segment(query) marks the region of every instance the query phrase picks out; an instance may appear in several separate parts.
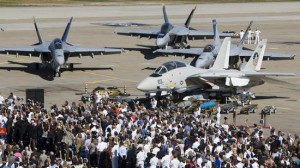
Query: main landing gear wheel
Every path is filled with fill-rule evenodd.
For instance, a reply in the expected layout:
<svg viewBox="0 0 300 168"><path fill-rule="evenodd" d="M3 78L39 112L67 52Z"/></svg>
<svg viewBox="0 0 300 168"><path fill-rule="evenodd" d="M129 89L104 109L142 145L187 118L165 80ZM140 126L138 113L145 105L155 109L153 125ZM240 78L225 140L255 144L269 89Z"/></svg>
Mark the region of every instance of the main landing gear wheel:
<svg viewBox="0 0 300 168"><path fill-rule="evenodd" d="M61 77L61 71L58 72L54 71L53 76L56 77Z"/></svg>
<svg viewBox="0 0 300 168"><path fill-rule="evenodd" d="M72 62L69 67L69 69L72 73L74 69L74 64Z"/></svg>

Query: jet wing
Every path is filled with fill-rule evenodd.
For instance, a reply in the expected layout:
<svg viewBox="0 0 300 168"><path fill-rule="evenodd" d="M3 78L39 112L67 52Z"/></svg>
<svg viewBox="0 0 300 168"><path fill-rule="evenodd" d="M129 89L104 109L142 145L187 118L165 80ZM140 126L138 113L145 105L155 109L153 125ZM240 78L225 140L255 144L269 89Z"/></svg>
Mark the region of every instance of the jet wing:
<svg viewBox="0 0 300 168"><path fill-rule="evenodd" d="M279 53L265 52L264 55L264 59L267 60L265 59L270 60L287 60L294 59L295 55L296 54L285 54ZM242 50L242 51L239 55L239 56L244 57L250 57L253 53L253 51L251 50Z"/></svg>
<svg viewBox="0 0 300 168"><path fill-rule="evenodd" d="M10 47L0 48L0 52L4 54L14 54L20 56L32 56L37 57L42 53L48 53L51 51L46 47L41 46L43 45L35 45L31 46L22 46Z"/></svg>
<svg viewBox="0 0 300 168"><path fill-rule="evenodd" d="M160 32L160 30L158 29L148 29L143 30L117 30L113 32L119 35L134 36L149 38L157 38L157 37Z"/></svg>
<svg viewBox="0 0 300 168"><path fill-rule="evenodd" d="M203 78L211 79L213 78L217 79L218 78L236 78L251 77L258 76L256 77L263 76L295 76L295 74L293 73L286 73L268 72L258 72L254 71L252 72L248 72L234 71L234 72L227 70L223 70L225 71L211 71L199 74L196 74L189 77L190 78L196 77Z"/></svg>
<svg viewBox="0 0 300 168"><path fill-rule="evenodd" d="M174 55L193 55L191 56L199 55L203 52L203 48L192 48L190 49L158 49L153 52L154 53L158 53Z"/></svg>
<svg viewBox="0 0 300 168"><path fill-rule="evenodd" d="M92 56L97 55L114 54L119 54L123 52L124 51L123 49L105 48L97 48L81 46L69 46L65 51L65 53L69 53L70 55L70 57L83 56Z"/></svg>
<svg viewBox="0 0 300 168"><path fill-rule="evenodd" d="M214 37L214 33L212 32L205 31L193 30L189 30L189 31L187 35L189 40L207 39L213 39ZM233 33L219 33L219 36L222 37L235 37L235 34Z"/></svg>

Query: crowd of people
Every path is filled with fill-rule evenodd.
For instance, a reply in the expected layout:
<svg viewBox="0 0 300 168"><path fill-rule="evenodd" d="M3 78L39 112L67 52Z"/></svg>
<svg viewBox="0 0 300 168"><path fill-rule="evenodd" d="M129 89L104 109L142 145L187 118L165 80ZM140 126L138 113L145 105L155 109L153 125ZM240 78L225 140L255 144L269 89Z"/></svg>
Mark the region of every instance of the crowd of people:
<svg viewBox="0 0 300 168"><path fill-rule="evenodd" d="M252 128L241 126L237 128L226 121L222 123L216 118L201 113L196 115L183 113L180 109L171 109L164 105L160 105L159 101L152 99L150 107L140 102L136 102L130 107L127 102L114 99L104 98L96 103L78 104L66 101L61 105L54 105L49 109L44 108L43 104L19 98L12 93L7 99L0 96L1 111L0 120L2 129L6 128L6 134L1 134L0 149L0 167L43 167L68 167L131 168L135 167L166 168L229 168L233 167L242 168L274 167L291 168L300 167L300 143L298 135L292 135L270 128L270 136L266 136L265 131L258 126Z"/></svg>

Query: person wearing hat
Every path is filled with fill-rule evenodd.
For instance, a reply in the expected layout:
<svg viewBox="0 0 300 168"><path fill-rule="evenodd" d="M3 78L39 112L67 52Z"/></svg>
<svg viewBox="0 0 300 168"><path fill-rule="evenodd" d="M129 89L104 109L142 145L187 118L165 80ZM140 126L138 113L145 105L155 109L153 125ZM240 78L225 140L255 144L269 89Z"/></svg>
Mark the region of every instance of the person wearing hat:
<svg viewBox="0 0 300 168"><path fill-rule="evenodd" d="M260 35L261 31L257 28L256 27L255 36L255 40L254 44L258 44L258 43L260 40Z"/></svg>
<svg viewBox="0 0 300 168"><path fill-rule="evenodd" d="M245 33L244 30L241 30L239 34L240 35L240 39L242 39Z"/></svg>

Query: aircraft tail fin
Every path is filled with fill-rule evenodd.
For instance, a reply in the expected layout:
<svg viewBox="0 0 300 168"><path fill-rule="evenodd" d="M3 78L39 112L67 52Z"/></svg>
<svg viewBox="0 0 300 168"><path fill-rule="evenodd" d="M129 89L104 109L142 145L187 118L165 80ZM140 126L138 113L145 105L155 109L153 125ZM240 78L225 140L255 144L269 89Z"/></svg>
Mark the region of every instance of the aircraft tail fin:
<svg viewBox="0 0 300 168"><path fill-rule="evenodd" d="M212 20L213 26L214 40L215 46L218 45L222 44L221 43L221 42L218 30L217 25L216 19L214 19Z"/></svg>
<svg viewBox="0 0 300 168"><path fill-rule="evenodd" d="M42 39L40 34L39 31L38 27L35 20L35 17L33 17L34 23L35 28L39 42L40 45L42 43Z"/></svg>
<svg viewBox="0 0 300 168"><path fill-rule="evenodd" d="M163 9L164 21L165 23L169 23L169 22L166 10L164 3L163 5Z"/></svg>
<svg viewBox="0 0 300 168"><path fill-rule="evenodd" d="M67 38L71 25L73 18L72 16L66 27L62 37L62 41L66 42Z"/></svg>
<svg viewBox="0 0 300 168"><path fill-rule="evenodd" d="M196 11L197 4L195 7L190 13L184 25L186 25L184 26L188 28L190 24L190 22L193 16L195 9Z"/></svg>
<svg viewBox="0 0 300 168"><path fill-rule="evenodd" d="M244 41L246 38L251 27L253 23L253 21L250 21L250 22L243 36L238 45L238 47L243 47Z"/></svg>
<svg viewBox="0 0 300 168"><path fill-rule="evenodd" d="M229 65L229 61L230 47L231 39L230 37L226 37L223 41L223 42L220 49L215 61L213 65L210 69L228 69Z"/></svg>
<svg viewBox="0 0 300 168"><path fill-rule="evenodd" d="M266 47L267 41L267 39L261 39L263 40L259 42L253 53L243 69L241 70L244 71L259 71L261 68L262 63Z"/></svg>

